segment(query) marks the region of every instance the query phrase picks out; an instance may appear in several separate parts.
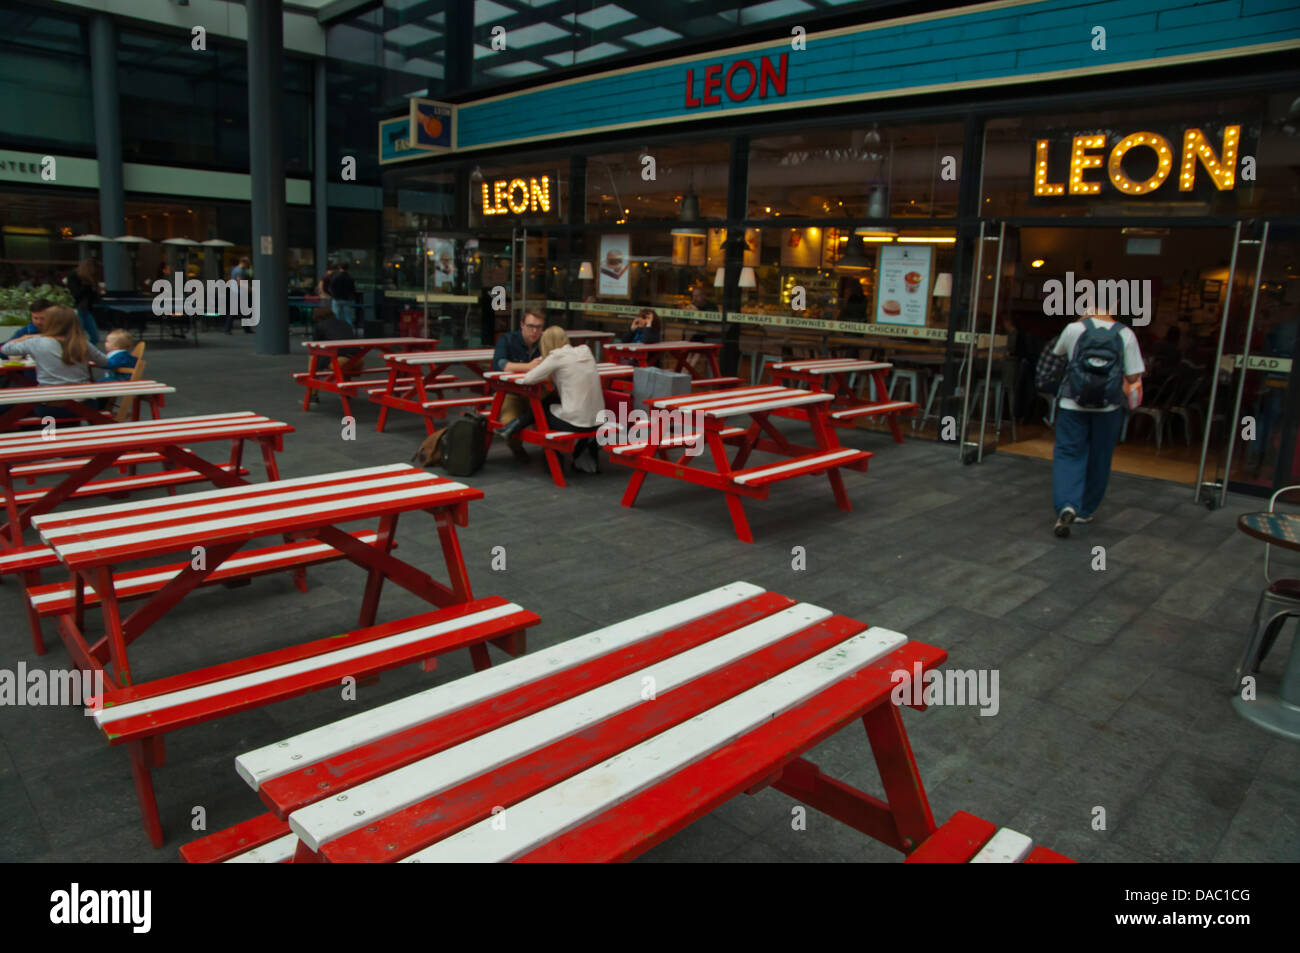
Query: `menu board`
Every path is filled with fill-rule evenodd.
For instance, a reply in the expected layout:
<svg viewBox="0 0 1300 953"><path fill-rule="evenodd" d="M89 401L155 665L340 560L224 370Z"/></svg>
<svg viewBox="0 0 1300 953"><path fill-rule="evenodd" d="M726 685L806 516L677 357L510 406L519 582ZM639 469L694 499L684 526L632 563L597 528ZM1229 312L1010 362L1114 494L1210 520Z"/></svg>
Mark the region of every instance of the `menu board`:
<svg viewBox="0 0 1300 953"><path fill-rule="evenodd" d="M628 234L606 234L601 237L600 248L598 295L624 297L629 296L629 278L628 273L630 268L629 249L630 242Z"/></svg>
<svg viewBox="0 0 1300 953"><path fill-rule="evenodd" d="M430 238L426 239L426 251L430 260L430 271L432 275L432 285L436 288L449 287L454 284L455 276L455 244L452 240Z"/></svg>
<svg viewBox="0 0 1300 953"><path fill-rule="evenodd" d="M928 305L930 294L933 247L926 245L891 245L880 245L877 272L876 323L904 325L921 327L927 325Z"/></svg>

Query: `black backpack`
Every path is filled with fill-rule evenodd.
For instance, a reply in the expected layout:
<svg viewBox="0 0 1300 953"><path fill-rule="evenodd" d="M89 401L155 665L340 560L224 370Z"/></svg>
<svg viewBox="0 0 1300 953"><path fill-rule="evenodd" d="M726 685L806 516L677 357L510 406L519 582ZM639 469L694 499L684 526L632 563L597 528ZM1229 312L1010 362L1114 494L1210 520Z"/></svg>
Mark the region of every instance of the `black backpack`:
<svg viewBox="0 0 1300 953"><path fill-rule="evenodd" d="M1069 391L1067 395L1081 407L1095 408L1124 404L1123 381L1123 352L1122 325L1117 322L1110 325L1101 324L1090 318L1085 318L1084 332L1076 343L1067 371Z"/></svg>
<svg viewBox="0 0 1300 953"><path fill-rule="evenodd" d="M480 413L466 413L446 428L440 444L441 454L441 464L448 474L456 476L471 476L483 467L487 451L488 425L487 418Z"/></svg>

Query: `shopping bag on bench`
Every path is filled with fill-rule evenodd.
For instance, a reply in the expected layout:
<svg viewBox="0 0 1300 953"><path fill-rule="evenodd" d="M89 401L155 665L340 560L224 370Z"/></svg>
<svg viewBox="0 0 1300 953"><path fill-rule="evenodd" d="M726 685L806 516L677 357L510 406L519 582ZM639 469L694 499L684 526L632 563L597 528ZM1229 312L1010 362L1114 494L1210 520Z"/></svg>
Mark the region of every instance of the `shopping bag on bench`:
<svg viewBox="0 0 1300 953"><path fill-rule="evenodd" d="M632 408L637 409L644 409L644 401L653 398L689 394L691 377L688 373L669 372L659 368L647 367L635 367L633 375L633 387Z"/></svg>

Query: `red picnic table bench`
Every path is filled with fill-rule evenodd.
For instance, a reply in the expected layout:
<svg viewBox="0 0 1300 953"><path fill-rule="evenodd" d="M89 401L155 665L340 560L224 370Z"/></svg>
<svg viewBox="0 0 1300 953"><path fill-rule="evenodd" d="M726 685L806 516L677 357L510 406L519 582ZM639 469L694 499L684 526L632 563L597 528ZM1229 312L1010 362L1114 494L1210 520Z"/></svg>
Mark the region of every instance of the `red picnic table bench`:
<svg viewBox="0 0 1300 953"><path fill-rule="evenodd" d="M109 424L117 421L112 414L96 407L92 402L102 399L136 397L132 411L133 419L139 420L141 402L147 403L153 418L160 418L164 395L176 392L175 388L152 380L102 381L83 384L7 387L0 390L0 433L12 430L21 424L40 425L42 420L31 415L39 405L54 405L74 413L78 421ZM62 424L70 423L71 419L65 419ZM54 418L58 426L60 418Z"/></svg>
<svg viewBox="0 0 1300 953"><path fill-rule="evenodd" d="M28 592L39 586L41 571L59 565L54 549L45 544L23 545L24 530L42 514L50 513L65 501L101 496L115 496L162 488L173 494L177 486L207 480L218 486L244 485L249 472L242 464L244 441L254 441L260 448L268 480L279 479L275 453L281 450L283 435L294 431L292 426L248 411L222 414L66 428L49 434L39 431L0 434L0 476L6 520L0 528L0 576L18 574ZM230 440L230 455L226 463L214 464L195 454L187 445ZM28 616L37 655L45 652L39 612L27 601ZM29 483L46 476L62 477L54 486L17 489L19 479ZM138 466L160 462L164 468L155 472L136 473ZM121 471L105 479L93 479L109 467Z"/></svg>
<svg viewBox="0 0 1300 953"><path fill-rule="evenodd" d="M895 442L903 443L903 434L897 418L902 414L914 415L919 409L919 403L889 400L885 374L894 366L888 363L845 358L841 359L811 359L774 363L770 365L773 382L791 386L793 382L804 382L812 392L832 394L833 402L827 418L835 426L854 427L859 419L876 416L885 417ZM848 381L854 374L862 374L871 378L876 393L881 399L869 402L861 398Z"/></svg>
<svg viewBox="0 0 1300 953"><path fill-rule="evenodd" d="M671 370L692 374L692 388L736 386L743 382L737 377L723 376L720 369L719 358L722 344L679 340L650 343L609 343L604 346L604 356L606 360L617 362L629 360L640 366L647 366L652 360L675 359L676 363ZM710 375L704 375L688 362L693 355L701 355L708 364ZM663 369L671 369L665 364Z"/></svg>
<svg viewBox="0 0 1300 953"><path fill-rule="evenodd" d="M748 543L754 542L740 497L767 499L770 484L806 475L826 473L838 508L852 510L838 469L844 467L865 472L872 453L841 447L826 416L833 395L768 385L652 399L645 402L652 411L676 411L689 418L675 433L664 427L649 427L647 437L608 447L613 460L634 470L621 502L631 508L649 472L723 491L738 539ZM778 410L810 424L817 447L793 445L767 418ZM781 455L785 460L745 468L750 455L754 450ZM698 442L701 431L709 453L688 458L687 445ZM728 424L729 418L750 416L748 428ZM727 459L726 444L734 444L737 449L732 461ZM711 470L699 465L710 458L715 468ZM676 460L659 457L680 450Z"/></svg>
<svg viewBox="0 0 1300 953"><path fill-rule="evenodd" d="M598 428L594 427L587 431L560 431L550 429L541 403L549 383L546 379L529 385L521 383L526 372L507 372L489 371L483 375L495 392L489 412L489 446L492 436L492 428L499 426L505 395L513 392L526 399L533 414L533 423L518 432L518 439L543 448L555 486L566 487L560 453L572 454L576 441L595 437ZM630 382L634 373L634 366L599 362L596 366L603 386L616 382Z"/></svg>
<svg viewBox="0 0 1300 953"><path fill-rule="evenodd" d="M427 432L431 434L435 431L434 420L443 418L450 411L457 408L465 410L488 407L493 399L487 395L488 385L483 375L490 370L494 352L492 348L425 351L384 354L384 360L388 367L388 379L383 389L370 391L370 400L381 405L376 430L383 432L390 408L419 414L424 420ZM449 368L460 365L476 375L471 378L459 378L446 372ZM468 390L472 394L450 397L439 396L445 393Z"/></svg>
<svg viewBox="0 0 1300 953"><path fill-rule="evenodd" d="M462 607L474 600L454 526L467 523L468 502L482 498L483 492L403 463L37 517L35 526L73 578L59 590L39 590L34 594L43 613L57 615L59 632L75 665L101 673L108 690L92 704L96 721L112 744L127 744L146 831L156 847L163 839L149 770L162 764L162 736L169 731L339 682L343 675L361 677L404 663L426 660L456 648L468 648L476 670L490 665L485 641L493 641L512 655L524 652L523 629L536 620L498 601L477 608L487 614L465 627L442 625L465 614L431 614L375 625L383 585L388 579L439 609ZM192 672L135 684L127 649L196 587L290 569L300 574L308 564L346 559L368 571L357 631ZM446 585L392 555L399 514L423 510L434 517L449 580ZM85 625L85 608L99 607L106 634L94 641ZM180 552L184 561L124 570L122 564L176 557ZM355 520L378 520L377 530L348 531L339 527ZM245 549L254 539L282 535L283 545ZM124 618L122 602L144 598L144 603Z"/></svg>
<svg viewBox="0 0 1300 953"><path fill-rule="evenodd" d="M270 811L181 848L190 862L541 861L623 861L635 858L732 798L770 786L906 854L914 854L939 835L893 692L898 672L928 671L946 661L945 651L740 581L592 632L538 652L241 755L235 767ZM803 755L830 736L860 720L883 784L883 800L826 775Z"/></svg>
<svg viewBox="0 0 1300 953"><path fill-rule="evenodd" d="M367 394L384 390L389 366L364 368L364 359L373 350L382 354L430 350L438 346L437 339L406 337L390 338L361 338L341 340L302 342L309 355L309 371L293 374L294 380L305 388L302 410L309 410L313 391L326 391L340 396L345 416L352 416L350 398L355 393ZM346 361L349 366L345 368L341 361Z"/></svg>

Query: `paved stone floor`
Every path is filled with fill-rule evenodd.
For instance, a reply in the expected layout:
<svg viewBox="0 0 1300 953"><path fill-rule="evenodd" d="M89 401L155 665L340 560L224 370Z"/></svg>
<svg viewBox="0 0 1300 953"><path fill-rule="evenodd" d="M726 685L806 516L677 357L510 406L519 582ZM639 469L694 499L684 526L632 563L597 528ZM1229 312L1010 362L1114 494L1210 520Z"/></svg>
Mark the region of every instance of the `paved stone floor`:
<svg viewBox="0 0 1300 953"><path fill-rule="evenodd" d="M1238 497L1217 513L1192 504L1188 487L1117 475L1096 523L1062 542L1051 535L1049 463L996 453L979 466L961 467L952 447L917 440L898 447L880 432L852 431L843 440L876 453L868 474L844 474L854 512L838 511L822 478L777 485L769 501L747 504L757 544L736 541L722 500L712 491L649 478L634 511L618 506L627 477L619 467L554 488L539 456L521 466L498 443L484 471L467 481L485 490L461 536L475 591L513 599L542 616L529 638L530 651L735 580L744 580L943 647L955 668L998 670L1001 692L996 716L981 716L975 707L937 707L903 716L937 821L963 808L1083 861L1296 861L1300 856L1300 749L1239 719L1221 689L1244 639L1262 577L1262 547L1234 530L1236 514L1260 503ZM211 831L253 816L260 804L232 768L235 754L471 671L467 657L446 656L435 673L393 672L349 702L323 692L175 733L167 739L168 765L154 773L168 846L153 851L141 829L125 751L111 749L83 715L69 708L14 708L0 719L0 861L175 861L199 806ZM200 348L150 342L150 375L178 387L166 406L169 417L249 408L295 424L280 461L284 477L407 460L423 433L417 419L398 417L383 436L374 432L375 406L358 403L356 440L342 440L339 403L329 395L305 414L289 374L306 366L297 337L287 358L254 355L251 336L208 332ZM354 625L363 582L350 563L311 569L309 594L298 593L285 575L258 579L245 588L199 590L138 643L131 656L137 679L153 678L342 631ZM645 855L657 861L898 861L898 854L813 811L804 830L792 829L793 800L771 790L734 800ZM16 584L0 585L1 666L66 667L67 655L51 631L48 655L34 657ZM863 732L854 725L809 754L826 771L872 793L882 794ZM404 560L442 566L430 522L406 516L397 536ZM381 605L381 622L426 608L392 585ZM1276 682L1290 644L1288 634L1266 661L1263 683ZM506 571L490 568L494 546L506 546ZM794 546L806 548L807 570L791 569ZM1105 571L1090 568L1097 545L1105 547Z"/></svg>

